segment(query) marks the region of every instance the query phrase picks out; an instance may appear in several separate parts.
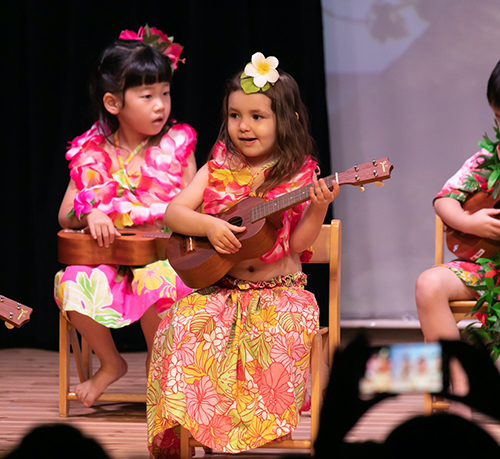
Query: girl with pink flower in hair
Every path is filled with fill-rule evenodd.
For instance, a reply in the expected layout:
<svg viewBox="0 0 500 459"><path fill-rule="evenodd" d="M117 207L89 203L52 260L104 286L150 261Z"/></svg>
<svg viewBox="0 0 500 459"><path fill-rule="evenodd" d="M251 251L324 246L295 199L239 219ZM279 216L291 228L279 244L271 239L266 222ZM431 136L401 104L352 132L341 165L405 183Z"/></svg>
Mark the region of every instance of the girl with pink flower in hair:
<svg viewBox="0 0 500 459"><path fill-rule="evenodd" d="M277 235L273 248L259 257L242 261L233 266L225 276L213 285L198 290L175 303L162 321L155 336L148 385L148 440L151 457L163 457L178 453L179 443L177 425L181 425L206 447L225 452L235 453L258 447L274 440L288 438L297 425L299 412L303 403L309 370L309 357L312 339L318 328L318 307L313 294L305 290L306 278L300 265L311 254L310 249L318 235L329 205L340 191L335 180L331 191L322 179L317 180L313 143L309 133L308 116L295 80L285 72L277 70L278 60L256 52L248 65L228 82L223 103L221 132L208 161L197 173L194 179L169 205L163 221L176 233L207 238L218 253L234 254L243 247L236 235L247 229L214 217L247 197L259 196L269 200L309 184L308 200L274 216Z"/></svg>
<svg viewBox="0 0 500 459"><path fill-rule="evenodd" d="M64 228L78 229L87 227L97 246L108 247L121 237L118 229L127 228L165 231L163 216L169 203L191 180L196 172L194 152L197 134L188 124L177 124L170 119L170 82L180 57L182 48L159 30L147 26L136 33L125 30L115 42L104 50L91 81L90 90L98 121L87 132L73 140L65 158L69 160L70 180L59 211L59 223ZM58 306L90 344L100 361L100 368L92 378L76 386L75 391L79 399L86 407L90 407L107 386L124 375L127 370L127 363L118 352L109 328L120 328L140 320L148 349L148 366L154 334L162 317L174 302L190 292L165 259L145 266L135 267L112 265L72 265L57 273L55 279L55 298Z"/></svg>

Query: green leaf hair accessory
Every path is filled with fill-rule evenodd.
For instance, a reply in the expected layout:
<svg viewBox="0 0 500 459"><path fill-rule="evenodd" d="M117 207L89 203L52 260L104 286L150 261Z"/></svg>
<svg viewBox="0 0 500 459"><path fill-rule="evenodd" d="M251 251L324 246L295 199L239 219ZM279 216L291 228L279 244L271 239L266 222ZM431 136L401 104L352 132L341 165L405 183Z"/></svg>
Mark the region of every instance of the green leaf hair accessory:
<svg viewBox="0 0 500 459"><path fill-rule="evenodd" d="M241 86L243 91L248 94L255 93L261 91L263 92L269 89L270 85L275 83L279 79L280 75L276 69L278 67L279 63L278 59L273 56L265 57L262 53L258 52L252 55L251 62L246 65L244 71L241 75Z"/></svg>
<svg viewBox="0 0 500 459"><path fill-rule="evenodd" d="M186 59L180 59L180 55L183 49L181 45L173 42L174 37L169 37L160 30L154 27L149 27L147 23L145 27L141 27L137 33L129 30L123 30L118 39L143 41L144 43L157 49L172 61L172 69L175 70L179 61L184 63Z"/></svg>

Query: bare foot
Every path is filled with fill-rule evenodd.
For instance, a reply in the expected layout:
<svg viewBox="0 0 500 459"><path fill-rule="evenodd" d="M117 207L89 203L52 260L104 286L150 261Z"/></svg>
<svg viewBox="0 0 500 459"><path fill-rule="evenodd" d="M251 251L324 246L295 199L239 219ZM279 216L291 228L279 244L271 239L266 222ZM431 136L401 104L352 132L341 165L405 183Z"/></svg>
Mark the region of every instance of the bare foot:
<svg viewBox="0 0 500 459"><path fill-rule="evenodd" d="M112 383L124 376L128 370L128 366L125 360L120 356L119 362L115 365L102 365L99 369L90 379L79 384L75 387L75 393L79 401L86 407L91 407L98 396Z"/></svg>
<svg viewBox="0 0 500 459"><path fill-rule="evenodd" d="M279 437L271 442L280 443L287 440L291 440L292 439L292 435L293 434L289 433L284 435L280 437Z"/></svg>

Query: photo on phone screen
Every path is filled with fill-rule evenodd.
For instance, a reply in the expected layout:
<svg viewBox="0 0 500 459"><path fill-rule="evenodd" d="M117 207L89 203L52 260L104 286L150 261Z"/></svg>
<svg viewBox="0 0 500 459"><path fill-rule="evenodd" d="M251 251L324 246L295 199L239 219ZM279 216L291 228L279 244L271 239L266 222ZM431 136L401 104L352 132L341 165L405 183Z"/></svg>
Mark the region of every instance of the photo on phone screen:
<svg viewBox="0 0 500 459"><path fill-rule="evenodd" d="M373 349L373 353L367 362L364 376L360 381L360 392L364 394L385 393L397 393L419 391L438 393L442 391L446 379L444 370L442 350L440 343L403 343L385 346Z"/></svg>

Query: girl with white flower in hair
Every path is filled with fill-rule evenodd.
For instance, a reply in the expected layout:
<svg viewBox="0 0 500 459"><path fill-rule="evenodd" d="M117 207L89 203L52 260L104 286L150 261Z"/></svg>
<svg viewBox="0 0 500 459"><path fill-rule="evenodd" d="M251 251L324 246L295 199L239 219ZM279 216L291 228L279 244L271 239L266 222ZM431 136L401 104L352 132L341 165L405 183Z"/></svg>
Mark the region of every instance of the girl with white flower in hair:
<svg viewBox="0 0 500 459"><path fill-rule="evenodd" d="M234 453L261 446L276 439L288 438L297 425L299 411L303 403L308 374L311 341L318 328L318 307L313 294L305 290L306 276L301 270L301 263L311 255L310 248L318 235L329 205L340 191L336 181L330 191L322 179L317 180L312 138L309 133L308 116L295 80L277 67L278 59L257 53L246 67L228 82L222 107L223 121L218 140L212 150L208 161L198 172L192 182L173 199L166 212L164 222L176 233L207 238L219 254L234 254L243 248L238 236L247 228L213 217L248 197L259 196L268 201L310 183L309 200L274 216L277 237L272 248L256 257L237 262L222 279L207 288L202 288L175 303L162 321L155 336L148 386L148 442L152 457L162 457L175 453L180 444L175 427L180 424L205 446L222 451Z"/></svg>
<svg viewBox="0 0 500 459"><path fill-rule="evenodd" d="M59 223L63 228L82 229L86 227L96 242L95 247L109 247L121 237L118 229L131 228L152 231L164 230L163 217L168 203L192 178L197 171L194 153L196 134L193 127L170 120L170 84L182 47L156 28L146 26L137 33L127 30L122 32L117 40L103 51L91 82L91 94L97 121L90 130L73 140L67 154L71 178L59 210ZM58 306L90 344L100 361L100 367L93 377L75 387L77 398L89 408L107 386L123 376L127 370L127 364L116 348L109 328L121 328L140 320L148 350L148 365L154 334L163 315L176 300L193 291L186 287L166 260L160 260L144 266L121 266L117 264L83 265L70 265L56 274L54 295Z"/></svg>

